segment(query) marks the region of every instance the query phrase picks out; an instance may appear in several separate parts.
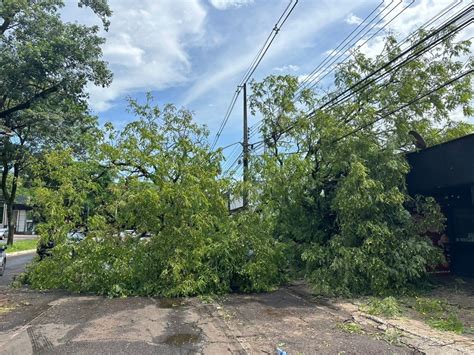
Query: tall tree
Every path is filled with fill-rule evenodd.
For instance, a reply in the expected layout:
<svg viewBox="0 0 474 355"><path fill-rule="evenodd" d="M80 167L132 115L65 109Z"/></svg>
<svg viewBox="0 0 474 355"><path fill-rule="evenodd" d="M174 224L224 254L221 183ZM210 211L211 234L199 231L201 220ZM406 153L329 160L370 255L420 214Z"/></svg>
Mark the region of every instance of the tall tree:
<svg viewBox="0 0 474 355"><path fill-rule="evenodd" d="M12 244L14 231L13 204L16 196L18 181L28 162L29 156L55 144L67 145L73 142L77 143L82 134L95 127L95 119L88 115L86 84L91 83L105 87L111 83L112 75L102 57L101 45L105 40L99 36L99 27L82 25L75 23L65 23L60 16L60 10L65 4L60 0L0 0L0 6L0 101L0 124L8 134L1 137L1 151L2 173L1 186L7 209L9 233L8 244ZM77 5L89 7L98 15L106 30L111 13L106 0L80 0Z"/></svg>

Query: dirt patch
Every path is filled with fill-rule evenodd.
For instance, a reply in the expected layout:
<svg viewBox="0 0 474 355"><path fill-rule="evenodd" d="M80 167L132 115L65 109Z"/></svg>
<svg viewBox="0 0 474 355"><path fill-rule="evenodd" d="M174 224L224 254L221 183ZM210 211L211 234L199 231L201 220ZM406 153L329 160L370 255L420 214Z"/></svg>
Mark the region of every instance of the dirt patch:
<svg viewBox="0 0 474 355"><path fill-rule="evenodd" d="M181 299L173 298L163 298L158 300L158 307L166 309L170 309L183 306L186 304L185 300Z"/></svg>
<svg viewBox="0 0 474 355"><path fill-rule="evenodd" d="M165 344L180 347L186 345L198 343L201 337L197 334L187 333L177 333L179 334L174 334L169 336L165 338L164 342Z"/></svg>

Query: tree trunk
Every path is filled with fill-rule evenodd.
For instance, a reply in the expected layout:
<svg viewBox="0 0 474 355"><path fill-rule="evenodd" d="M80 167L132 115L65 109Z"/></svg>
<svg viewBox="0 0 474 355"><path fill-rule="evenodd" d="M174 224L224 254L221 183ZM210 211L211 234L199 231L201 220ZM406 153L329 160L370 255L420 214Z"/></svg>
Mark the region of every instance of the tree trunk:
<svg viewBox="0 0 474 355"><path fill-rule="evenodd" d="M15 225L13 209L13 202L9 198L6 202L7 208L7 216L8 234L7 245L13 245L14 237L14 231Z"/></svg>
<svg viewBox="0 0 474 355"><path fill-rule="evenodd" d="M14 218L13 207L16 195L18 181L19 171L19 167L17 162L13 166L13 177L11 185L11 190L9 193L7 185L8 174L10 169L7 161L5 155L3 155L3 166L1 186L4 199L7 206L7 216L8 234L7 245L12 245L14 240L14 233L15 223Z"/></svg>

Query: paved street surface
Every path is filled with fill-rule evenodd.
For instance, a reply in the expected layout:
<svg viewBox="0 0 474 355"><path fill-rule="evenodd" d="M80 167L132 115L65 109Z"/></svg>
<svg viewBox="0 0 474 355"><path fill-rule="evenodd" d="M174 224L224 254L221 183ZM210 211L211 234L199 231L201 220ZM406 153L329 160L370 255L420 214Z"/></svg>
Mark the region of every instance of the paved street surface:
<svg viewBox="0 0 474 355"><path fill-rule="evenodd" d="M234 295L219 303L205 304L198 299L174 300L143 298L111 299L93 296L70 296L61 294L12 291L3 295L0 301L15 308L0 316L0 349L2 354L63 354L68 353L99 354L275 354L278 346L292 354L299 353L312 354L316 353L333 354L341 353L378 354L411 353L408 349L394 346L372 336L344 332L337 325L344 320L345 315L324 306L302 300L285 288L274 293L255 295Z"/></svg>
<svg viewBox="0 0 474 355"><path fill-rule="evenodd" d="M213 300L209 304L197 298L177 299L140 298L111 299L95 296L80 296L57 292L42 293L25 289L12 289L1 285L0 290L0 354L193 354L197 353L212 354L275 354L277 346L291 354L341 354L400 354L413 353L407 348L394 346L373 335L349 333L341 329L342 322L351 320L351 316L323 301L312 298L296 287L283 288L273 293L245 295L230 295ZM31 259L32 255L10 257L8 278L22 269L23 264Z"/></svg>
<svg viewBox="0 0 474 355"><path fill-rule="evenodd" d="M23 255L9 256L7 253L7 263L5 272L3 276L0 276L0 286L8 286L12 281L14 276L20 273L24 270L25 264L29 263L35 256L35 252L30 252L32 253L22 254Z"/></svg>

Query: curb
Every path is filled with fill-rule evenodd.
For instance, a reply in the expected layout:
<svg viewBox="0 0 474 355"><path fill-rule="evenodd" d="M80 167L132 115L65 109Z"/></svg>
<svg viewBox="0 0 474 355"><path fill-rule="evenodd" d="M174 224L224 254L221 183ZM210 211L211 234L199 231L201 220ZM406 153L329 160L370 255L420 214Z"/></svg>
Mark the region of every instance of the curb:
<svg viewBox="0 0 474 355"><path fill-rule="evenodd" d="M6 253L7 257L10 257L15 256L28 254L36 252L36 249L29 249L31 250L26 250L20 251L9 253L8 252Z"/></svg>
<svg viewBox="0 0 474 355"><path fill-rule="evenodd" d="M426 354L474 354L474 345L470 339L464 336L448 332L445 333L431 329L423 324L417 322L403 322L404 318L390 319L390 320L365 313L359 310L357 305L350 303L350 307L343 305L337 305L341 308L351 314L354 321L360 324L371 324L380 330L395 329L402 333L402 337L401 342L408 347Z"/></svg>

